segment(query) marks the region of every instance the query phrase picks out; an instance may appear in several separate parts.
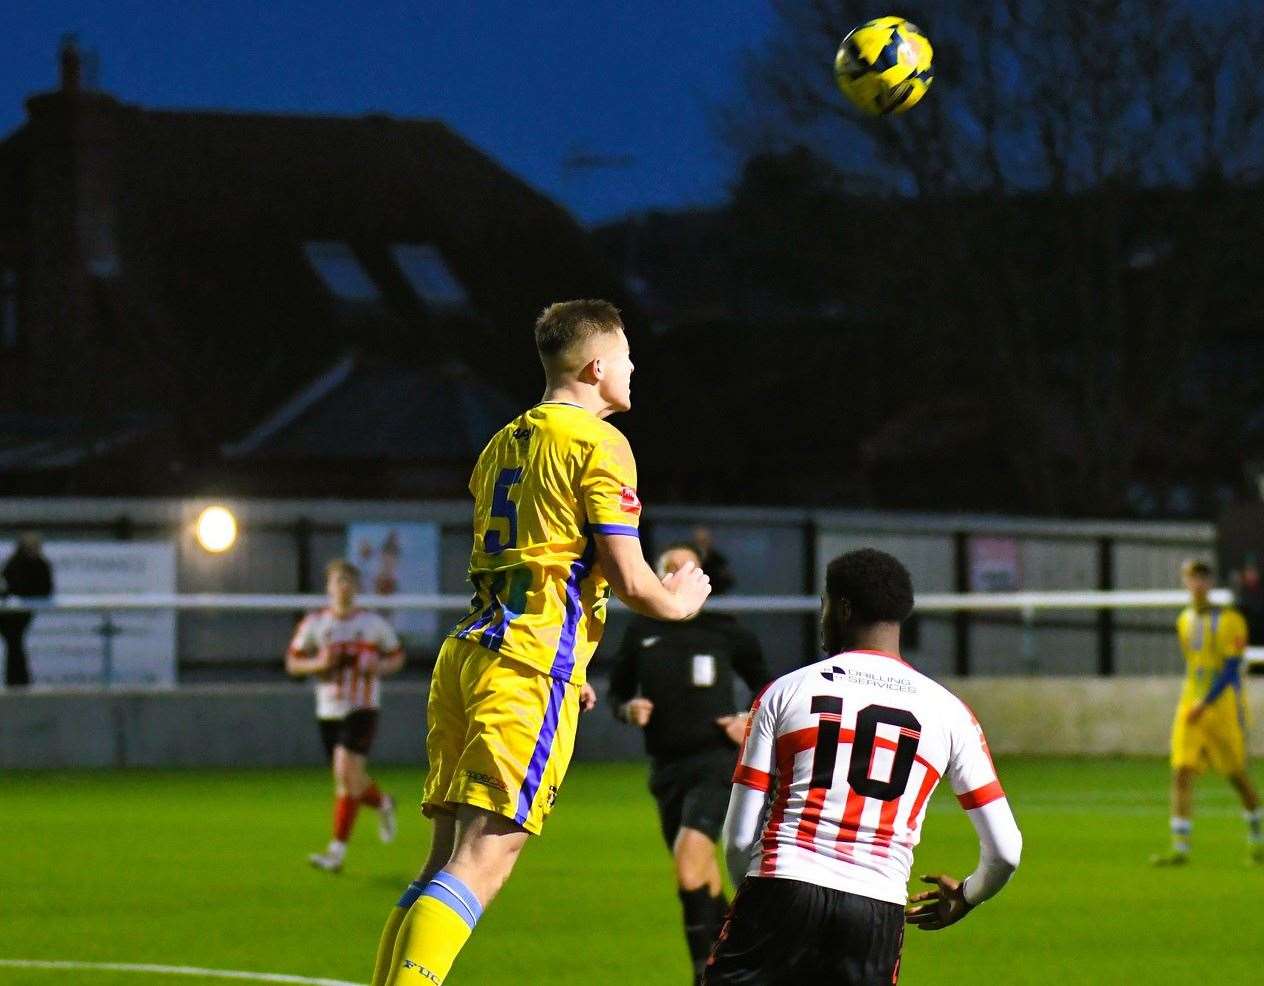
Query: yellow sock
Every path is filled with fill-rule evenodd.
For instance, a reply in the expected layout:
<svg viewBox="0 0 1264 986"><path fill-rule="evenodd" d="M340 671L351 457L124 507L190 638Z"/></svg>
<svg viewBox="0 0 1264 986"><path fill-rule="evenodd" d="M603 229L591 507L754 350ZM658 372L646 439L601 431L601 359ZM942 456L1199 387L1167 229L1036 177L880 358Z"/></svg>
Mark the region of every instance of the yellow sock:
<svg viewBox="0 0 1264 986"><path fill-rule="evenodd" d="M395 935L395 948L382 986L441 986L482 913L481 903L459 879L442 870L421 892L403 918Z"/></svg>
<svg viewBox="0 0 1264 986"><path fill-rule="evenodd" d="M379 942L370 986L385 986L391 969L391 963L399 930L408 911L406 907L396 906L388 917Z"/></svg>

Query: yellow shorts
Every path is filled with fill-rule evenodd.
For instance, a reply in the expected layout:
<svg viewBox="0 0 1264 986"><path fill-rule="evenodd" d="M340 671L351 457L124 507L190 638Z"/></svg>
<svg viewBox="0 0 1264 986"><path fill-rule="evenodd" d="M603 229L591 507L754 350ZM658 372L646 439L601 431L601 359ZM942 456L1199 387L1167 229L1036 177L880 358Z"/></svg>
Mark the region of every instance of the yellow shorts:
<svg viewBox="0 0 1264 986"><path fill-rule="evenodd" d="M1228 775L1244 771L1246 764L1246 742L1244 724L1236 695L1230 695L1216 701L1193 725L1187 722L1186 717L1191 705L1183 701L1178 705L1173 724L1171 743L1171 765L1173 769L1186 768L1201 772L1209 768L1219 774Z"/></svg>
<svg viewBox="0 0 1264 986"><path fill-rule="evenodd" d="M429 766L422 807L427 817L461 803L479 807L509 818L536 835L551 810L573 754L579 710L579 689L471 642L448 638L442 644L429 691L427 747Z"/></svg>

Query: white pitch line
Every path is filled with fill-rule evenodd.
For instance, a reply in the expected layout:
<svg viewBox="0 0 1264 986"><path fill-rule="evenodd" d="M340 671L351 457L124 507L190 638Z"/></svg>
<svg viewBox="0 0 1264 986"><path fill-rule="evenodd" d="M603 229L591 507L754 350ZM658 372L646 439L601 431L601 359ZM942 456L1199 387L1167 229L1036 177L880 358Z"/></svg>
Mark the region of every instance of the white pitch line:
<svg viewBox="0 0 1264 986"><path fill-rule="evenodd" d="M295 984L299 986L363 986L363 984L340 980L304 977L295 975L146 964L0 959L0 967L55 970L115 971L159 975L177 975L240 980L255 982Z"/></svg>

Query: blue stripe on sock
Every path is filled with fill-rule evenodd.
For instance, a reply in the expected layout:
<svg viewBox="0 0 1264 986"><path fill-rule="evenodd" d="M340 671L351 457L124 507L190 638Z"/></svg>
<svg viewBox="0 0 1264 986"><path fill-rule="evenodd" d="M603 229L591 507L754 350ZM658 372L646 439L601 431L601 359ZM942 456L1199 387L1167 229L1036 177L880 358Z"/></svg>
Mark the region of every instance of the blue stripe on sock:
<svg viewBox="0 0 1264 986"><path fill-rule="evenodd" d="M423 885L417 882L412 882L403 893L398 902L397 906L406 910L422 895L425 888Z"/></svg>
<svg viewBox="0 0 1264 986"><path fill-rule="evenodd" d="M422 895L436 899L454 911L472 931L481 916L483 909L474 893L456 877L445 871L440 871L423 890Z"/></svg>

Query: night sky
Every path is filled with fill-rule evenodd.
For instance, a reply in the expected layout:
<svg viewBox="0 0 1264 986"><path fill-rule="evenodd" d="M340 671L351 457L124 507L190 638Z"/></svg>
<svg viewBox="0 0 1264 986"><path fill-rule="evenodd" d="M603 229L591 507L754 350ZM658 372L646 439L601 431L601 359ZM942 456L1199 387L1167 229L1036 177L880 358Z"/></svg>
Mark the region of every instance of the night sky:
<svg viewBox="0 0 1264 986"><path fill-rule="evenodd" d="M0 136L22 124L26 95L57 87L56 51L62 33L73 32L100 57L99 86L117 97L147 107L346 114L373 112L440 119L588 223L654 207L668 208L721 201L733 179L738 161L717 136L713 107L734 95L743 50L761 45L773 22L766 0L571 0L509 3L498 0L425 0L373 3L230 0L178 2L12 0L0 5ZM580 157L588 167L565 166Z"/></svg>

